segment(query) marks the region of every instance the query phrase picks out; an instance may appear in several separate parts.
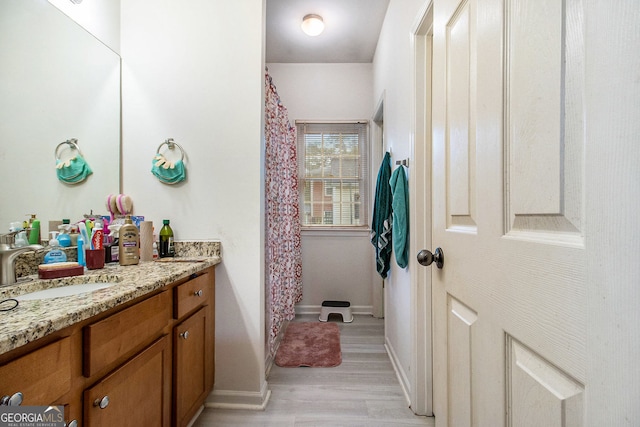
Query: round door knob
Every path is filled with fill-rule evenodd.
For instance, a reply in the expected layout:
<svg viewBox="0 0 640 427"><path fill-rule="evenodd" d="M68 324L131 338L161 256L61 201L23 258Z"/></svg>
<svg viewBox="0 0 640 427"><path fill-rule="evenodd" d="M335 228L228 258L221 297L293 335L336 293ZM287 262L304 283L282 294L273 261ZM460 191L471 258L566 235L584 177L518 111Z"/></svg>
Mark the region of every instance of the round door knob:
<svg viewBox="0 0 640 427"><path fill-rule="evenodd" d="M8 406L19 406L22 404L23 400L23 395L21 392L17 392L9 398L8 402Z"/></svg>
<svg viewBox="0 0 640 427"><path fill-rule="evenodd" d="M441 248L437 247L433 254L428 250L424 249L420 251L417 255L417 259L419 263L424 266L428 266L435 262L438 269L442 269L444 262L444 254Z"/></svg>
<svg viewBox="0 0 640 427"><path fill-rule="evenodd" d="M94 406L96 406L100 408L101 409L105 409L109 404L109 398L106 394L104 397L100 399L96 399L94 402Z"/></svg>
<svg viewBox="0 0 640 427"><path fill-rule="evenodd" d="M10 396L7 395L0 398L0 405L5 406L20 406L23 400L23 395L20 391Z"/></svg>
<svg viewBox="0 0 640 427"><path fill-rule="evenodd" d="M189 335L189 331L184 331L186 332L183 332L179 334L181 338L185 339L185 340L187 339Z"/></svg>

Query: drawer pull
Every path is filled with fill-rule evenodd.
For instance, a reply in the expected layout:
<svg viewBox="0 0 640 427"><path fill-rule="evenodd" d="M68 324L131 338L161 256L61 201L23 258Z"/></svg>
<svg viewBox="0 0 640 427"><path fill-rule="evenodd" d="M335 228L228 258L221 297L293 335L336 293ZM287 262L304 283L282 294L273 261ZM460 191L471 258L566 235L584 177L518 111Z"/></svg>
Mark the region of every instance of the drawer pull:
<svg viewBox="0 0 640 427"><path fill-rule="evenodd" d="M108 395L105 395L104 397L100 399L96 399L94 402L94 406L96 406L100 408L101 409L105 409L109 404L109 399Z"/></svg>
<svg viewBox="0 0 640 427"><path fill-rule="evenodd" d="M203 290L201 289L194 292L195 297L196 296L201 297L203 294Z"/></svg>
<svg viewBox="0 0 640 427"><path fill-rule="evenodd" d="M179 334L180 337L186 340L187 339L189 335L189 331L188 330Z"/></svg>
<svg viewBox="0 0 640 427"><path fill-rule="evenodd" d="M0 405L3 406L20 406L23 400L23 393L19 392L17 392L11 396L5 395L7 396L3 396L0 400Z"/></svg>

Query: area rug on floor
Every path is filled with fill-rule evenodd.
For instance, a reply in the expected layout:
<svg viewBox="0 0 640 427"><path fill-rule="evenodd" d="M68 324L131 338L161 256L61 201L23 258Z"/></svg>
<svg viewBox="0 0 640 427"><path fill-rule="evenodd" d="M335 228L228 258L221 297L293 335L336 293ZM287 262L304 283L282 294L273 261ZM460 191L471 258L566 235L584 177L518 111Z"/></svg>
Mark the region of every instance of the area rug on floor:
<svg viewBox="0 0 640 427"><path fill-rule="evenodd" d="M288 325L275 357L275 364L281 367L334 367L341 364L340 334L338 325L334 323L308 322L292 322Z"/></svg>

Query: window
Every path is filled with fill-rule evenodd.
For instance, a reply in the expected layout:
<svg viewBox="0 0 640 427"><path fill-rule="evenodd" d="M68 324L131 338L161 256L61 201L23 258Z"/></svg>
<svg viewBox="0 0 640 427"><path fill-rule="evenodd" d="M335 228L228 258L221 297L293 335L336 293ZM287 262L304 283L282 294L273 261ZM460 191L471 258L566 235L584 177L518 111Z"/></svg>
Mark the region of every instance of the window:
<svg viewBox="0 0 640 427"><path fill-rule="evenodd" d="M296 122L297 130L302 213L301 222L303 227L330 227L340 226L345 227L368 226L368 219L366 213L368 209L368 163L367 159L368 141L368 122L340 123L312 123Z"/></svg>

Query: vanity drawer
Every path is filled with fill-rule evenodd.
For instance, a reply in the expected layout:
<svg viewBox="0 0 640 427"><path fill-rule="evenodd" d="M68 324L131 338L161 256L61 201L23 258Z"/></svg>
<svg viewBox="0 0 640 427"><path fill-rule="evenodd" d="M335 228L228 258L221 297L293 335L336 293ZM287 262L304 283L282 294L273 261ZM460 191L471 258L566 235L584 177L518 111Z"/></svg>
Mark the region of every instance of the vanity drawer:
<svg viewBox="0 0 640 427"><path fill-rule="evenodd" d="M84 342L83 376L90 377L127 355L149 343L158 337L163 329L168 325L171 315L171 294L165 291L95 323L85 327L83 332Z"/></svg>
<svg viewBox="0 0 640 427"><path fill-rule="evenodd" d="M71 349L70 338L67 337L40 348L0 367L0 398L4 396L11 396L18 392L23 393L23 400L22 405L37 406L49 405L71 389Z"/></svg>
<svg viewBox="0 0 640 427"><path fill-rule="evenodd" d="M209 294L212 290L210 284L212 279L210 273L207 272L174 288L175 295L174 302L174 318L179 319L199 306L206 304L209 298Z"/></svg>

